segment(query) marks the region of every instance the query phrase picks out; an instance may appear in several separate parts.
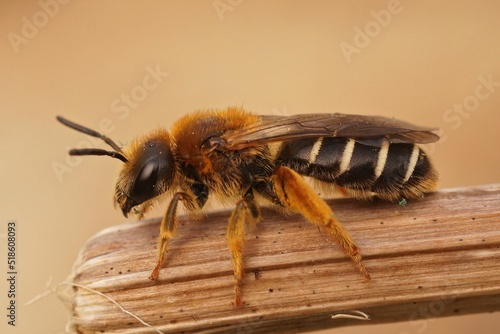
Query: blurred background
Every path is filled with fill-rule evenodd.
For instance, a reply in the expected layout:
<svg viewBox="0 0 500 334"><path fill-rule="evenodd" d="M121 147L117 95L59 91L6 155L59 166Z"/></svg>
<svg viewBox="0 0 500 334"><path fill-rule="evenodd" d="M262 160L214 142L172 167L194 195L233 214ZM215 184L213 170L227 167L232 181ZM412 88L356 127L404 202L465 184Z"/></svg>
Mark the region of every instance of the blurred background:
<svg viewBox="0 0 500 334"><path fill-rule="evenodd" d="M496 1L346 1L253 1L231 0L181 1L86 1L41 0L37 1L0 1L0 223L2 278L6 273L6 242L7 224L11 219L17 222L18 311L16 328L6 325L7 291L0 291L2 310L0 328L1 333L63 333L68 314L62 302L52 293L26 306L27 302L53 288L67 277L79 250L90 237L103 229L126 221L119 210L113 209L112 200L115 179L121 162L107 158L68 158L68 148L90 146L98 142L58 124L54 117L59 114L105 133L122 144L158 126L168 127L180 116L197 109L237 105L260 114L286 114L317 112L341 112L394 117L422 125L439 127L442 140L427 149L441 175L441 188L472 186L500 182L500 156L498 152L500 95L500 3ZM500 323L498 313L439 319L430 319L387 325L334 329L328 333L354 333L378 330L388 333L497 333Z"/></svg>

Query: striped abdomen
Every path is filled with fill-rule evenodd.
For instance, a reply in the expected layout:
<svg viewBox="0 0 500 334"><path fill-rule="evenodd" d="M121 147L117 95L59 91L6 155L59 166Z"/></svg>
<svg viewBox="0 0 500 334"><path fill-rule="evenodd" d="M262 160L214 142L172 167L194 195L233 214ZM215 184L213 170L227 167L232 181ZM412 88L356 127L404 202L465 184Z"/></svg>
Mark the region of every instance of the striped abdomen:
<svg viewBox="0 0 500 334"><path fill-rule="evenodd" d="M353 139L330 137L319 137L321 138L302 139L284 142L277 155L277 166L284 165L303 175L312 177L318 180L335 184L345 188L356 197L367 197L374 196L388 200L398 200L402 198L415 198L434 190L437 182L437 175L427 156L417 145L409 143L401 143L385 144L381 146L373 146L362 144Z"/></svg>

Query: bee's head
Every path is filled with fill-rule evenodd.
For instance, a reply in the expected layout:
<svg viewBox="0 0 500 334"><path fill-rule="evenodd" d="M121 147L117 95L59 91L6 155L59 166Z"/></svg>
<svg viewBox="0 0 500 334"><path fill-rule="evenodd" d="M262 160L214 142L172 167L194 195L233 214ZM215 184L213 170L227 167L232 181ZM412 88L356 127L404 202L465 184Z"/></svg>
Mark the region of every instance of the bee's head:
<svg viewBox="0 0 500 334"><path fill-rule="evenodd" d="M174 181L176 168L171 146L170 136L166 130L157 130L150 134L133 142L127 149L125 155L128 160L124 165L120 173L116 184L115 195L115 203L121 207L122 211L126 217L132 208L166 192L170 187Z"/></svg>
<svg viewBox="0 0 500 334"><path fill-rule="evenodd" d="M172 152L172 146L169 133L164 130L157 130L148 135L133 141L127 148L125 153L110 139L93 130L89 129L58 116L57 119L63 124L76 130L102 139L115 150L109 151L95 148L87 149L71 149L69 155L105 155L121 160L124 164L117 181L115 191L115 204L119 205L126 217L132 208L166 192L171 186L174 181L176 173L176 169L174 156Z"/></svg>

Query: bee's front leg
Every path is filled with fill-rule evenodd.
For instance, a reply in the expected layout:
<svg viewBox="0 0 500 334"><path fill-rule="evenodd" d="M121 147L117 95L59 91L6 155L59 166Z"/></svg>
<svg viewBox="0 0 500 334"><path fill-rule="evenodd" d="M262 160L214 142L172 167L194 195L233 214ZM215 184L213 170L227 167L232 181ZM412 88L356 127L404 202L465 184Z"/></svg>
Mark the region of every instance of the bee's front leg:
<svg viewBox="0 0 500 334"><path fill-rule="evenodd" d="M170 239L172 238L177 228L178 219L177 216L177 207L180 200L185 201L189 203L194 203L195 199L190 195L183 192L175 193L162 220L160 227L160 233L158 241L158 258L157 263L149 278L149 279L153 280L157 280L159 276L159 272L161 268L163 263L164 257L167 252Z"/></svg>
<svg viewBox="0 0 500 334"><path fill-rule="evenodd" d="M230 216L227 228L227 240L232 260L234 272L235 284L235 305L242 305L241 292L245 272L244 271L243 257L242 252L244 243L245 231L245 224L249 223L254 226L260 218L260 212L254 200L251 189L243 198L237 202L236 207Z"/></svg>

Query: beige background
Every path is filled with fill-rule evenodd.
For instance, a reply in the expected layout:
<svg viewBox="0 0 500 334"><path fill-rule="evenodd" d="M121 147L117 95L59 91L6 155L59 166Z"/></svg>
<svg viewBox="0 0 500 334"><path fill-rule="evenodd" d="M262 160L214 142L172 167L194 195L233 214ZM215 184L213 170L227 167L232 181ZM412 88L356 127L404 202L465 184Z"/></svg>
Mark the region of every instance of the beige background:
<svg viewBox="0 0 500 334"><path fill-rule="evenodd" d="M63 333L67 315L65 308L55 295L50 295L27 306L23 305L46 289L47 280L52 276L52 288L65 279L80 248L89 237L106 227L127 221L112 205L112 192L120 161L94 157L67 161L67 149L81 144L86 137L59 125L54 118L58 113L96 129L104 119L112 130L109 135L122 143L157 126L168 126L179 116L196 109L239 105L261 114L286 114L316 112L342 112L393 116L420 124L440 127L444 140L428 149L440 173L442 188L500 182L499 125L500 97L500 6L497 1L402 1L397 6L391 1L211 1L74 1L56 6L55 0L0 2L0 189L1 277L7 274L5 235L8 219L15 219L18 227L18 315L16 328L6 327L5 311L0 312L0 333ZM336 329L332 333L352 333L375 329L390 333L494 333L500 326L499 313L428 320L383 326ZM154 80L144 79L148 71L158 69L164 74L153 88ZM2 277L0 310L7 306L5 285ZM359 48L348 57L341 51L348 43L353 49L357 43ZM53 165L66 165L65 174L56 174ZM355 37L366 27L371 37ZM465 104L462 115L450 108ZM480 81L488 79L496 84L488 88ZM132 96L126 106L126 95Z"/></svg>

